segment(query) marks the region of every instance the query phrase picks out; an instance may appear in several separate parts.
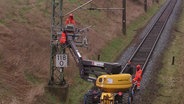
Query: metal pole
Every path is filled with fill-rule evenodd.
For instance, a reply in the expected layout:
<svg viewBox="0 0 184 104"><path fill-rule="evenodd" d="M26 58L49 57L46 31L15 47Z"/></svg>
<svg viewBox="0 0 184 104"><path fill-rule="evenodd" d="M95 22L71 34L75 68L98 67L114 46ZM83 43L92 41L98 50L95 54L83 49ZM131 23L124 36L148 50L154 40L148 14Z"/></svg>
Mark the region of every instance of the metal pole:
<svg viewBox="0 0 184 104"><path fill-rule="evenodd" d="M144 9L146 13L147 11L147 0L145 0L144 3Z"/></svg>
<svg viewBox="0 0 184 104"><path fill-rule="evenodd" d="M122 0L122 7L123 5L122 9L123 7L122 14L122 31L125 36L126 34L126 0Z"/></svg>
<svg viewBox="0 0 184 104"><path fill-rule="evenodd" d="M62 27L62 22L63 18L62 14L63 16L62 12L63 2L63 0L60 0L60 27ZM62 28L61 29L62 31Z"/></svg>
<svg viewBox="0 0 184 104"><path fill-rule="evenodd" d="M54 76L53 78L54 74L54 69L53 71L54 67L53 63L54 65L53 60L53 39L54 31L53 33L55 23L54 12L53 13L55 6L55 0L52 0L52 11L51 24L51 30L50 39L51 37L50 44L50 76L49 85L52 85L54 80Z"/></svg>
<svg viewBox="0 0 184 104"><path fill-rule="evenodd" d="M175 56L173 56L172 59L172 65L176 64L175 63Z"/></svg>
<svg viewBox="0 0 184 104"><path fill-rule="evenodd" d="M62 28L62 20L63 16L62 12L63 0L52 0L52 12L51 23L52 21L51 26L52 24L51 29L51 35L50 46L51 50L50 55L50 76L49 85L61 85L65 84L63 68L61 69L57 67L56 68L56 64L55 57L56 59L56 54L60 54L65 53L65 49L59 45L55 44L58 42L58 36L57 32L60 32ZM59 13L59 17L57 16Z"/></svg>
<svg viewBox="0 0 184 104"><path fill-rule="evenodd" d="M100 59L100 55L98 55L98 60L97 58L98 62Z"/></svg>

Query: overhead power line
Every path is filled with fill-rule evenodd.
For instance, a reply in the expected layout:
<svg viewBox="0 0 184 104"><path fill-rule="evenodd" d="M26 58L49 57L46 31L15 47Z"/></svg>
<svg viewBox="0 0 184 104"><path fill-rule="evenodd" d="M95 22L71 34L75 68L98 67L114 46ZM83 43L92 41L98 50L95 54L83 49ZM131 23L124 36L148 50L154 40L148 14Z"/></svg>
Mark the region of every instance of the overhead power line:
<svg viewBox="0 0 184 104"><path fill-rule="evenodd" d="M88 4L92 2L94 0L89 0L89 1L85 3L80 6L69 12L62 16L66 16L70 14L71 13L72 13L77 10Z"/></svg>
<svg viewBox="0 0 184 104"><path fill-rule="evenodd" d="M79 9L90 10L123 10L125 8L96 8L90 7L92 8L81 8Z"/></svg>

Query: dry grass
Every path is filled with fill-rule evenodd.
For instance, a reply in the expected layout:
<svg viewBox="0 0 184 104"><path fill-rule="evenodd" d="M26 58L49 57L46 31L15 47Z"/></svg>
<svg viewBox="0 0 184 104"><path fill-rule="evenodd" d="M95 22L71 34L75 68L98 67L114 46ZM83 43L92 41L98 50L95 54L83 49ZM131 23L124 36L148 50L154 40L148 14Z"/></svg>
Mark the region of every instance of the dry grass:
<svg viewBox="0 0 184 104"><path fill-rule="evenodd" d="M32 88L30 90L26 95L26 99L25 97L26 100L25 100L27 104L31 104L31 103L36 101L39 96L43 96L44 92L44 86L46 85L41 84L43 85L39 85Z"/></svg>

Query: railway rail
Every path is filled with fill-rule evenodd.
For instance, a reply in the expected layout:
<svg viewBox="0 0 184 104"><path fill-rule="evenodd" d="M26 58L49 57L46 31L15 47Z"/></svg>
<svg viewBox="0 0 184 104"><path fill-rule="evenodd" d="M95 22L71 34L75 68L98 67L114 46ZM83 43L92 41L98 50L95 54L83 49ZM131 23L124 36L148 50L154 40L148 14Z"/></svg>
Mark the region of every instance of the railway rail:
<svg viewBox="0 0 184 104"><path fill-rule="evenodd" d="M145 70L145 68L149 60L150 59L153 52L160 37L165 27L170 16L171 15L176 3L177 3L177 0L170 0L169 2L160 15L156 20L151 27L151 28L146 34L142 41L134 52L132 56L131 56L129 60L135 65L140 64L142 67L143 73ZM121 72L122 74L127 66L127 63L122 70Z"/></svg>

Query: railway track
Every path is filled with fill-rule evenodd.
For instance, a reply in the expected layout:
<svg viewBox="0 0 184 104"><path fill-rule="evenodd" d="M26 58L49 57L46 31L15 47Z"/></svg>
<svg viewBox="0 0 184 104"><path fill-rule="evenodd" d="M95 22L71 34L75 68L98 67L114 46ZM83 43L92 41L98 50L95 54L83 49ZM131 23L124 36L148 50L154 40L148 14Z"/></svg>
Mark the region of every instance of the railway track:
<svg viewBox="0 0 184 104"><path fill-rule="evenodd" d="M149 60L150 59L155 47L156 47L156 45L165 27L170 16L171 15L176 3L177 3L177 0L170 0L166 7L165 7L163 11L151 27L151 28L146 34L142 41L137 48L129 60L135 65L140 64L142 67L143 73L144 71L146 66ZM127 66L127 63L123 69L122 69L121 73L123 73L123 72Z"/></svg>

